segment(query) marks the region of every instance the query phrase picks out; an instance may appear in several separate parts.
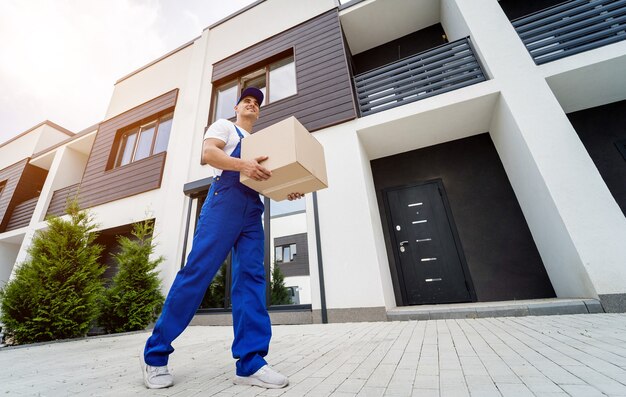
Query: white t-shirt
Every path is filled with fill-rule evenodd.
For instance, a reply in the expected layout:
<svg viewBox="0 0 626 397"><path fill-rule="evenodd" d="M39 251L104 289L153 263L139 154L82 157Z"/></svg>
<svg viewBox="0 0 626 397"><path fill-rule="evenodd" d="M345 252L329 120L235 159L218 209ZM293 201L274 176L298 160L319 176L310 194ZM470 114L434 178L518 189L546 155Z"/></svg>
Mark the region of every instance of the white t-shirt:
<svg viewBox="0 0 626 397"><path fill-rule="evenodd" d="M230 156L236 147L240 140L239 136L236 131L234 123L225 119L218 119L205 130L204 139L211 138L215 138L225 142L224 152ZM239 126L238 128L243 137L250 136L249 132ZM221 175L222 171L214 168L214 174L217 176Z"/></svg>

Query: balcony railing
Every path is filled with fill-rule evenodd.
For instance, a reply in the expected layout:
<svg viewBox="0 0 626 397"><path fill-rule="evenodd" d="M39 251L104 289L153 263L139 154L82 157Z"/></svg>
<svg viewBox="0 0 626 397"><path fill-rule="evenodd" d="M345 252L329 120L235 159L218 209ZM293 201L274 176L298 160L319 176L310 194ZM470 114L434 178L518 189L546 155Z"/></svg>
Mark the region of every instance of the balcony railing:
<svg viewBox="0 0 626 397"><path fill-rule="evenodd" d="M6 228L6 231L14 230L29 225L34 211L38 201L39 197L35 197L16 205L12 213Z"/></svg>
<svg viewBox="0 0 626 397"><path fill-rule="evenodd" d="M486 80L472 49L468 38L460 39L381 67L358 75L354 78L358 101L362 116L372 114L477 83Z"/></svg>
<svg viewBox="0 0 626 397"><path fill-rule="evenodd" d="M603 46L626 39L626 0L573 0L512 21L514 27L537 65L545 63Z"/></svg>
<svg viewBox="0 0 626 397"><path fill-rule="evenodd" d="M49 204L46 216L60 216L65 214L65 210L67 206L68 199L76 199L80 185L79 183L77 184L71 185L61 189L54 191L50 204Z"/></svg>

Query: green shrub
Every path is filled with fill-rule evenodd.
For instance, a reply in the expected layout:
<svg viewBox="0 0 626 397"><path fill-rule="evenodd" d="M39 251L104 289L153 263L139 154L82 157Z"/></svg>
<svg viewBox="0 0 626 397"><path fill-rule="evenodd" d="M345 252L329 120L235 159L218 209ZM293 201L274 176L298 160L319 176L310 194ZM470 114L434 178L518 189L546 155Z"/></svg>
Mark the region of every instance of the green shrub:
<svg viewBox="0 0 626 397"><path fill-rule="evenodd" d="M103 248L93 242L97 236L94 232L96 227L90 214L80 210L76 202L70 202L66 210L69 220L58 217L49 218L47 229L37 232L28 251L30 258L17 269L14 278L8 282L0 293L1 309L0 320L4 324L6 334L12 337L14 342L19 344L85 336L97 314L98 305L97 300L103 288L101 278L104 268L97 262Z"/></svg>
<svg viewBox="0 0 626 397"><path fill-rule="evenodd" d="M224 308L225 304L226 278L226 260L221 266L217 274L214 278L211 283L207 288L205 294L201 303L200 308Z"/></svg>
<svg viewBox="0 0 626 397"><path fill-rule="evenodd" d="M104 328L107 333L132 331L145 329L152 321L156 320L163 304L164 298L160 290L161 283L156 268L165 258L159 257L150 261L150 256L153 252L155 247L153 240L153 224L150 220L134 224L131 234L135 237L118 236L117 240L121 250L113 256L118 268L118 272L113 278L111 286L104 292L101 305L101 311L98 323Z"/></svg>
<svg viewBox="0 0 626 397"><path fill-rule="evenodd" d="M273 305L292 304L289 289L285 287L284 282L284 276L279 267L274 263L271 280L270 300L270 304Z"/></svg>

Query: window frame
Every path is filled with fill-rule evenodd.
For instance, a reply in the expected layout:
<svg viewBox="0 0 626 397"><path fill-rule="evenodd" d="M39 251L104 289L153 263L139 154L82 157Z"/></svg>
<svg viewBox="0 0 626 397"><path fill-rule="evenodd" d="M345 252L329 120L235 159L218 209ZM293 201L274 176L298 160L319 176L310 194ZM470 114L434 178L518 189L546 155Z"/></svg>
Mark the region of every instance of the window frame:
<svg viewBox="0 0 626 397"><path fill-rule="evenodd" d="M173 120L173 111L170 111L162 115L150 118L138 125L134 125L126 128L120 133L117 145L117 152L112 169L120 168L151 157L160 153L167 152L167 149L157 153L154 152L159 133L159 128L163 121ZM149 153L147 156L137 160L135 159L142 133L149 130L152 124L154 124L154 130L150 145ZM127 138L135 134L137 135L134 141L131 155L128 163L121 164L126 147ZM171 135L171 125L168 134L168 145Z"/></svg>
<svg viewBox="0 0 626 397"><path fill-rule="evenodd" d="M274 250L275 260L276 263L291 263L295 262L297 253L297 243L290 243L276 246ZM277 249L280 249L281 254L281 258L279 261L277 254ZM285 260L285 253L289 251L288 260Z"/></svg>
<svg viewBox="0 0 626 397"><path fill-rule="evenodd" d="M243 79L249 75L261 70L265 71L265 91L264 100L261 108L275 104L298 95L298 90L296 66L296 57L292 47L288 52L282 52L262 62L241 70L234 74L213 83L212 98L209 120L211 124L217 120L217 105L218 95L221 88L226 87L237 86L237 91L236 98L238 98L244 88ZM270 67L275 64L283 61L291 57L294 65L294 78L295 92L292 94L272 102L270 102L271 89L270 82ZM232 116L229 119L236 117Z"/></svg>

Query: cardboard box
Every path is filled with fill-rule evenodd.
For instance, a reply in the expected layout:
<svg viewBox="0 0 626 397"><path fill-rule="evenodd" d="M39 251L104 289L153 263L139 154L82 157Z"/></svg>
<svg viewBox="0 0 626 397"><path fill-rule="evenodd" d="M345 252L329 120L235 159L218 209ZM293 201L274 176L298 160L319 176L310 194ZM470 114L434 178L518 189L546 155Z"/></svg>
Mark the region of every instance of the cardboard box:
<svg viewBox="0 0 626 397"><path fill-rule="evenodd" d="M260 163L272 172L272 176L266 181L256 181L242 174L240 176L241 183L276 201L282 201L291 193L308 193L322 189L328 186L323 146L316 140L296 118L292 116L255 133L242 140L241 159L252 159L262 156L268 156L268 160Z"/></svg>

